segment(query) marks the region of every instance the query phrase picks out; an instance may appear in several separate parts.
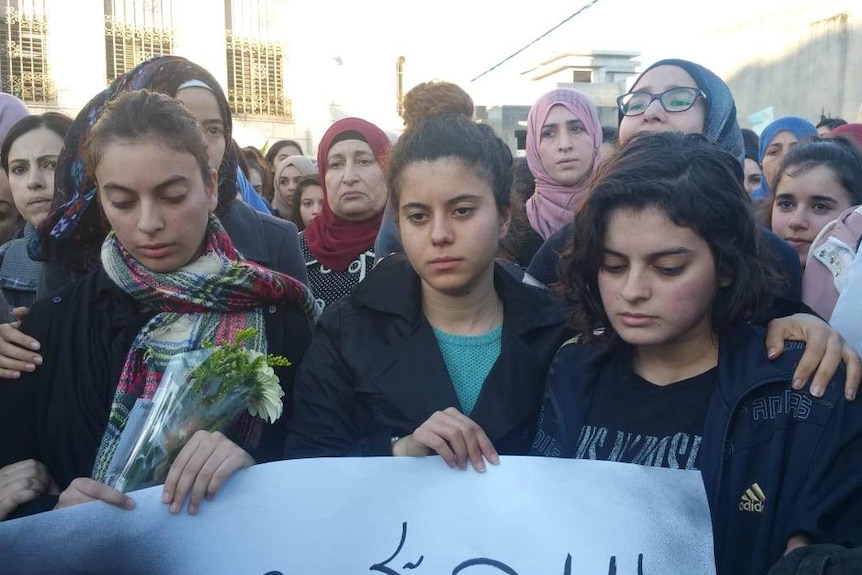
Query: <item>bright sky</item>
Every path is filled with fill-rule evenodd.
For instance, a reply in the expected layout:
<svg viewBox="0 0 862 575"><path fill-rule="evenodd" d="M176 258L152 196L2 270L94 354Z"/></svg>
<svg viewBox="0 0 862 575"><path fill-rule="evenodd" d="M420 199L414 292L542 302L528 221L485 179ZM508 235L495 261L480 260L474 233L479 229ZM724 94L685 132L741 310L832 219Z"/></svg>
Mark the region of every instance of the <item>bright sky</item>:
<svg viewBox="0 0 862 575"><path fill-rule="evenodd" d="M400 54L406 57L405 90L422 81L435 78L459 83L482 105L490 89L497 97L509 79L557 53L596 50L638 51L643 67L662 57L679 57L695 60L725 75L744 63L746 46L732 46L716 50L707 40L718 30L761 18L792 20L801 8L810 22L812 9L827 17L843 11L859 10L856 0L728 0L710 0L602 0L478 83L471 80L569 16L590 1L531 0L515 3L493 0L435 0L425 3L396 0L329 0L292 4L291 50L302 52L306 76L310 76L337 101L361 107L366 114L391 125L392 115L389 93L395 77L395 61ZM308 60L309 49L315 55Z"/></svg>

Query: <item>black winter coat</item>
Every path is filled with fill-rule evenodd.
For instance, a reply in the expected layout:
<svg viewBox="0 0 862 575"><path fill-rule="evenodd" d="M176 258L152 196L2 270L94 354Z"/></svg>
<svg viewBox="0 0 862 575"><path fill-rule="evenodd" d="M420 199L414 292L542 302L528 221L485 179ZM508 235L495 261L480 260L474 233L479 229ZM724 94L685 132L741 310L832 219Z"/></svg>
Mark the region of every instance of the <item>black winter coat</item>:
<svg viewBox="0 0 862 575"><path fill-rule="evenodd" d="M293 406L288 423L287 457L391 455L392 437L409 435L435 412L460 405L431 326L421 311L420 280L403 253L383 259L351 294L330 305L322 315L296 381ZM500 354L486 379L470 417L480 425L502 455L527 454L535 429L548 367L558 347L566 338L564 307L543 290L523 285L497 264L494 277L496 291L504 302L504 319Z"/></svg>

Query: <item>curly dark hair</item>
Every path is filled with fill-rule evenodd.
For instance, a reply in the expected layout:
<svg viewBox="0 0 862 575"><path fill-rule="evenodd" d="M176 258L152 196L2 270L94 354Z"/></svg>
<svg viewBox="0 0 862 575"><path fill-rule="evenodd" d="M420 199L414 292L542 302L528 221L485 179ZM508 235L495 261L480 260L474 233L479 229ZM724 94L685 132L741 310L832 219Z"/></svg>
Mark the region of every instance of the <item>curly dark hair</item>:
<svg viewBox="0 0 862 575"><path fill-rule="evenodd" d="M409 129L421 119L443 114L457 114L472 120L474 112L474 104L472 98L461 88L455 84L443 81L430 81L416 85L404 95L402 116L404 120L405 129Z"/></svg>
<svg viewBox="0 0 862 575"><path fill-rule="evenodd" d="M669 133L638 134L618 150L614 157L600 168L586 202L575 218L575 235L563 261L563 278L564 294L570 306L570 326L582 335L584 341L607 342L615 334L603 307L598 285L598 276L603 265L605 234L612 214L619 209L658 209L678 226L690 228L707 242L715 262L717 278L729 278L730 283L718 290L711 312L711 327L717 332L729 326L747 321L768 304L774 287L773 278L763 265L763 237L754 220L750 198L744 189L742 169L737 159L700 135Z"/></svg>

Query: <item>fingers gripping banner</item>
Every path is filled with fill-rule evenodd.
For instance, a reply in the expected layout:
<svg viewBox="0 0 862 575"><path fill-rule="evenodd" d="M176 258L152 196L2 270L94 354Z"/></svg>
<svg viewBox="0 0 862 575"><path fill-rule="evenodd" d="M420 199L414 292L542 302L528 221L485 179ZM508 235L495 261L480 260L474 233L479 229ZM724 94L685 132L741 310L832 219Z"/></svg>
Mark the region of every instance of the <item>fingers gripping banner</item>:
<svg viewBox="0 0 862 575"><path fill-rule="evenodd" d="M158 487L132 493L137 508L127 511L96 502L0 524L0 571L19 574L44 573L315 575L373 573L388 575L579 574L638 575L666 573L715 574L711 522L700 473L604 462L506 456L484 474L451 470L438 458L313 459L271 463L244 470L229 481L212 501L205 502L196 516L169 514Z"/></svg>

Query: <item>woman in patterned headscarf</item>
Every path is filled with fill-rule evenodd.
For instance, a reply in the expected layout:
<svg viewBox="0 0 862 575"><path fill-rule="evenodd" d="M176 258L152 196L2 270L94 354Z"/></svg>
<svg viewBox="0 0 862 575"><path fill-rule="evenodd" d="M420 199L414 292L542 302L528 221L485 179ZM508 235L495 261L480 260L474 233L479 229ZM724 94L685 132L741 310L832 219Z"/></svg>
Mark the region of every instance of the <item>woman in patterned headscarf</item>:
<svg viewBox="0 0 862 575"><path fill-rule="evenodd" d="M218 172L218 202L215 213L237 250L247 259L307 283L308 279L295 224L256 212L242 201L236 201L238 180L237 156L231 144L232 124L230 109L224 93L216 79L202 67L184 58L176 56L159 56L142 63L114 81L109 88L97 95L79 112L67 134L55 173L55 190L51 212L42 222L29 248L31 258L44 260L35 299L58 290L98 267L100 247L108 231L108 225L98 207L94 176L86 171L81 153L84 142L106 106L121 94L140 89L163 93L180 100L197 120L205 136L210 165ZM34 370L43 358L32 351L39 348L39 343L15 330L13 324L0 325L0 342L5 343L0 354L0 377L19 377L22 371Z"/></svg>
<svg viewBox="0 0 862 575"><path fill-rule="evenodd" d="M307 277L301 262L294 227L253 213L243 203L234 201L238 190L237 156L231 145L232 119L228 101L218 81L204 68L180 56L160 56L144 62L114 81L110 87L93 98L78 115L66 138L64 150L60 157L57 171L53 211L40 225L38 245L32 246L31 255L53 262L49 273L42 272L46 283L40 291L40 295L65 285L69 280L90 270L97 264L99 247L107 232L107 226L94 202L95 188L93 176L85 172L80 151L84 141L106 105L121 93L144 88L180 99L197 119L206 137L210 163L218 172L218 205L215 212L240 251L248 258L305 281Z"/></svg>

